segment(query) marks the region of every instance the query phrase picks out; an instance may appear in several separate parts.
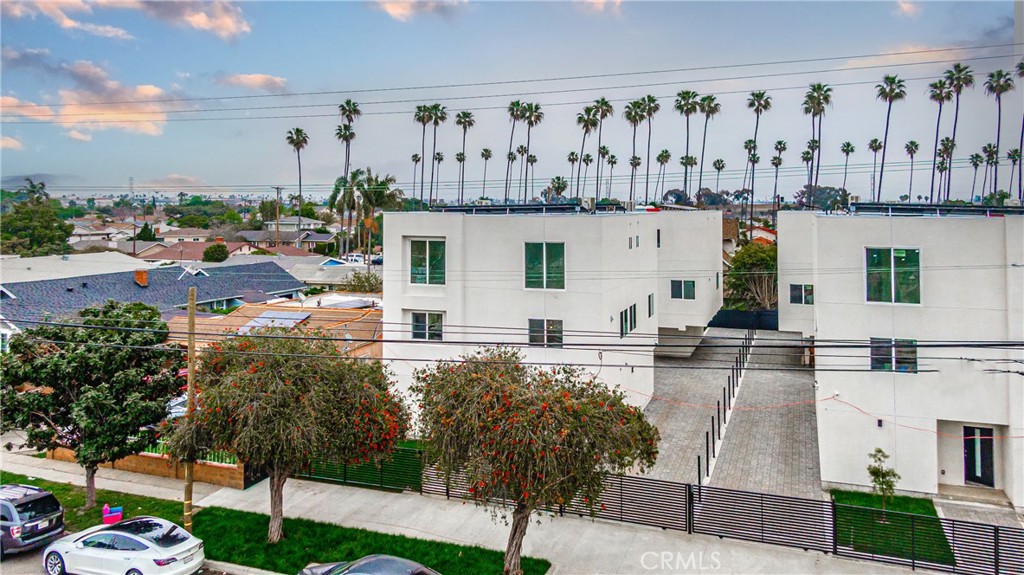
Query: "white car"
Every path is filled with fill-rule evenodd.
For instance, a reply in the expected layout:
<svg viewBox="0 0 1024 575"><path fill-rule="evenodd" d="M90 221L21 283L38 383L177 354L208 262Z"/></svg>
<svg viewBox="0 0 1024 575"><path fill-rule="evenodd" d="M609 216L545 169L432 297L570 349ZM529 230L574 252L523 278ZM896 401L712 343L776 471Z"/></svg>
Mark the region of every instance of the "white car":
<svg viewBox="0 0 1024 575"><path fill-rule="evenodd" d="M99 525L54 541L43 553L43 566L47 575L63 575L70 573L77 575L189 575L199 570L205 560L203 542L174 523L155 517L142 516L129 519L110 525Z"/></svg>

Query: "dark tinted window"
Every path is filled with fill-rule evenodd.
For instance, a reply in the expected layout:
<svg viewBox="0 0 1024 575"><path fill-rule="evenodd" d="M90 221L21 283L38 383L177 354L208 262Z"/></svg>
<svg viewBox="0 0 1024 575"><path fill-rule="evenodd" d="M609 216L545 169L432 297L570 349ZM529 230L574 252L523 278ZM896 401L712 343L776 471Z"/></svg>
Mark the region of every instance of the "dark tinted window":
<svg viewBox="0 0 1024 575"><path fill-rule="evenodd" d="M113 541L113 548L120 551L142 551L147 549L147 546L136 540L120 535L115 535Z"/></svg>
<svg viewBox="0 0 1024 575"><path fill-rule="evenodd" d="M11 512L6 505L0 504L0 521L9 522L13 522L14 518Z"/></svg>
<svg viewBox="0 0 1024 575"><path fill-rule="evenodd" d="M53 495L48 494L40 498L29 501L16 504L16 510L19 516L22 521L28 521L38 517L56 513L61 509L60 504Z"/></svg>
<svg viewBox="0 0 1024 575"><path fill-rule="evenodd" d="M92 536L91 536L83 540L83 546L89 548L108 549L112 549L112 541L114 536L111 534L104 533Z"/></svg>
<svg viewBox="0 0 1024 575"><path fill-rule="evenodd" d="M189 534L176 525L160 520L148 518L144 518L121 523L115 528L153 543L160 547L172 547L180 544L188 540Z"/></svg>

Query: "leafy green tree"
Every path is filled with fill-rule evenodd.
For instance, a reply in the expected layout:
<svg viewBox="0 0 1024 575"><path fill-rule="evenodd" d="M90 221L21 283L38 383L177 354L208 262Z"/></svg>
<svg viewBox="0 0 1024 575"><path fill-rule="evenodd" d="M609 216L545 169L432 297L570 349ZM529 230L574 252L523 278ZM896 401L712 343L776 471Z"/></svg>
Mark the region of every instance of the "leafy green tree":
<svg viewBox="0 0 1024 575"><path fill-rule="evenodd" d="M96 205L95 198L87 198L86 202L86 206L89 211L91 211L95 209Z"/></svg>
<svg viewBox="0 0 1024 575"><path fill-rule="evenodd" d="M372 272L365 272L355 271L341 284L340 291L360 293L382 293L383 281L380 276Z"/></svg>
<svg viewBox="0 0 1024 575"><path fill-rule="evenodd" d="M73 451L86 472L87 508L96 505L95 476L98 466L137 453L152 443L156 435L149 429L165 418L167 401L175 395L182 382L176 375L184 360L180 349L161 346L167 336L167 327L156 308L139 303L111 302L82 310L76 322L92 327L38 326L12 338L9 353L4 359L0 387L0 430L20 429L25 431L25 445L38 449L66 448ZM43 392L23 391L32 387Z"/></svg>
<svg viewBox="0 0 1024 575"><path fill-rule="evenodd" d="M241 226L244 222L244 221L240 214L236 211L232 209L228 209L220 219L225 223L232 225Z"/></svg>
<svg viewBox="0 0 1024 575"><path fill-rule="evenodd" d="M187 214L189 215L182 216L174 220L177 226L183 228L197 228L208 229L210 225L210 219L208 216L193 214Z"/></svg>
<svg viewBox="0 0 1024 575"><path fill-rule="evenodd" d="M654 464L658 453L659 432L645 417L641 410L626 403L624 392L594 381L577 368L560 366L547 370L525 365L520 351L499 347L463 356L462 361L442 361L416 372L412 390L422 404L421 423L429 458L448 483L457 477L466 479L470 496L480 505L490 506L494 513L504 515L511 503L512 526L505 554L504 574L521 574L520 553L532 512L578 500L593 510L604 491L608 476L647 471Z"/></svg>
<svg viewBox="0 0 1024 575"><path fill-rule="evenodd" d="M311 336L320 334L279 330L263 330L249 337L237 337L212 345L194 379L198 389L197 410L173 422L168 448L176 458L195 458L209 449L232 451L246 465L264 470L270 475L270 517L267 542L276 544L283 536L283 491L287 477L310 466L314 460L327 455L349 465L385 459L405 436L410 415L399 394L394 393L389 376L380 362L357 361L340 355L333 342ZM286 335L295 337L267 338L260 335Z"/></svg>
<svg viewBox="0 0 1024 575"><path fill-rule="evenodd" d="M880 496L883 511L885 510L887 502L894 497L897 483L901 477L894 469L886 466L885 463L890 456L880 448L876 448L873 452L868 455L872 463L867 466L867 470L872 484L872 491L876 494Z"/></svg>
<svg viewBox="0 0 1024 575"><path fill-rule="evenodd" d="M229 253L225 244L221 243L215 243L204 249L202 262L222 262L229 258Z"/></svg>
<svg viewBox="0 0 1024 575"><path fill-rule="evenodd" d="M148 222L145 222L137 234L135 239L141 241L156 241L157 237L154 232L152 228Z"/></svg>
<svg viewBox="0 0 1024 575"><path fill-rule="evenodd" d="M14 204L10 212L4 216L2 228L0 228L0 249L1 253L35 256L70 253L72 249L67 241L74 229L73 225L61 221L49 200L44 183L36 183L27 178L27 184L18 190L18 194L24 194L25 200Z"/></svg>
<svg viewBox="0 0 1024 575"><path fill-rule="evenodd" d="M731 270L725 275L725 288L727 304L731 308L762 310L776 308L778 301L777 276L777 247L773 245L766 245L754 242L749 242L737 251L733 257Z"/></svg>

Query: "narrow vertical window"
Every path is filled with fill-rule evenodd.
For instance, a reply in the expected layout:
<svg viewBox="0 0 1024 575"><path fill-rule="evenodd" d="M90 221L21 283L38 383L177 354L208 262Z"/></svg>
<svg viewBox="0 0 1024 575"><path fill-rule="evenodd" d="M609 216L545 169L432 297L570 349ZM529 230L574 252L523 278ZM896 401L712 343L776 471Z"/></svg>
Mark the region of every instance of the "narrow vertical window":
<svg viewBox="0 0 1024 575"><path fill-rule="evenodd" d="M565 283L565 260L564 256L565 252L565 247L564 243L545 243L545 287L548 289L564 289Z"/></svg>
<svg viewBox="0 0 1024 575"><path fill-rule="evenodd" d="M525 252L525 267L526 265L525 287L541 289L544 287L544 243L526 243Z"/></svg>
<svg viewBox="0 0 1024 575"><path fill-rule="evenodd" d="M893 268L894 302L901 303L920 304L920 252L916 249L893 249Z"/></svg>
<svg viewBox="0 0 1024 575"><path fill-rule="evenodd" d="M671 292L671 299L683 299L683 282L680 280L670 280Z"/></svg>
<svg viewBox="0 0 1024 575"><path fill-rule="evenodd" d="M543 319L528 319L529 331L529 345L544 345L545 341L545 325Z"/></svg>
<svg viewBox="0 0 1024 575"><path fill-rule="evenodd" d="M691 280L685 280L683 283L683 299L691 300L695 300L695 281Z"/></svg>
<svg viewBox="0 0 1024 575"><path fill-rule="evenodd" d="M648 318L653 317L654 311L654 293L648 295Z"/></svg>
<svg viewBox="0 0 1024 575"><path fill-rule="evenodd" d="M412 240L411 245L410 278L411 283L416 284L427 284L427 242L420 240Z"/></svg>
<svg viewBox="0 0 1024 575"><path fill-rule="evenodd" d="M422 284L445 285L445 242L441 240L411 240L410 245L410 282L414 284Z"/></svg>
<svg viewBox="0 0 1024 575"><path fill-rule="evenodd" d="M428 242L428 283L435 285L444 285L446 281L445 274L445 241L433 240Z"/></svg>
<svg viewBox="0 0 1024 575"><path fill-rule="evenodd" d="M891 272L891 249L866 248L867 282L867 302L892 302L892 296L891 285L892 281Z"/></svg>
<svg viewBox="0 0 1024 575"><path fill-rule="evenodd" d="M563 324L562 320L546 320L546 343L548 347L562 347L563 341Z"/></svg>
<svg viewBox="0 0 1024 575"><path fill-rule="evenodd" d="M661 230L657 228L656 233L656 247L659 248L661 247Z"/></svg>

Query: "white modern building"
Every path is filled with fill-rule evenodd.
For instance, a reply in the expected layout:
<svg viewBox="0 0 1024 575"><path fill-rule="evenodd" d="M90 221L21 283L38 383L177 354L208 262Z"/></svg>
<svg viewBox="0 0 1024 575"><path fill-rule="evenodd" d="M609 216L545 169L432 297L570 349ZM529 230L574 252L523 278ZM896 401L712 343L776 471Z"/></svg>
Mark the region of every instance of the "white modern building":
<svg viewBox="0 0 1024 575"><path fill-rule="evenodd" d="M653 351L658 344L693 343L689 337L670 339L669 335L698 335L721 306L721 216L720 212L590 213L386 213L384 247L384 358L391 358L390 365L404 391L413 381L413 371L439 359L454 358L497 342L521 346L527 361L553 365L573 363L582 366L598 381L621 387L634 405L645 406L653 391ZM684 348L666 347L676 353L689 353Z"/></svg>
<svg viewBox="0 0 1024 575"><path fill-rule="evenodd" d="M779 328L814 339L813 361L816 371L817 422L822 480L825 486L869 486L868 453L880 446L900 475L899 491L998 498L1001 490L1018 510L1024 507L1024 350L1019 346L962 347L944 344L966 342L1021 342L1024 338L1024 215L941 215L932 213L834 215L806 212L779 212Z"/></svg>

